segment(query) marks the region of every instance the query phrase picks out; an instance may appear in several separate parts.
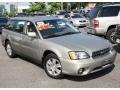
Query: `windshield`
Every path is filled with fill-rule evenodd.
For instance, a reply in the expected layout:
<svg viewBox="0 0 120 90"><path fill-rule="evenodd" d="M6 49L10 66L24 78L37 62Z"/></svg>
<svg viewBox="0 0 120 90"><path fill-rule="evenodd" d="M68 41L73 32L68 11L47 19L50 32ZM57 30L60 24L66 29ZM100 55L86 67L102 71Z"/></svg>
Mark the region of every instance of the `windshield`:
<svg viewBox="0 0 120 90"><path fill-rule="evenodd" d="M73 18L84 18L78 14L74 14L76 15L70 16Z"/></svg>
<svg viewBox="0 0 120 90"><path fill-rule="evenodd" d="M68 35L78 33L79 31L68 23L63 20L59 19L57 20L49 20L36 22L37 28L43 37L44 38L56 37L64 35Z"/></svg>

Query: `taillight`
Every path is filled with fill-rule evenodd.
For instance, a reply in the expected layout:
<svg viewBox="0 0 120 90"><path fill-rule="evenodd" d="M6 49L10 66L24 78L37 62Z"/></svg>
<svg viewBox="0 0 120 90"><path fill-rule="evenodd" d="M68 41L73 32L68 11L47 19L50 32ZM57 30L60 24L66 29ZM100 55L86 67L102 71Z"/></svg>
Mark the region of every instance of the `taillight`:
<svg viewBox="0 0 120 90"><path fill-rule="evenodd" d="M94 20L93 22L94 28L99 28L99 21L98 20Z"/></svg>

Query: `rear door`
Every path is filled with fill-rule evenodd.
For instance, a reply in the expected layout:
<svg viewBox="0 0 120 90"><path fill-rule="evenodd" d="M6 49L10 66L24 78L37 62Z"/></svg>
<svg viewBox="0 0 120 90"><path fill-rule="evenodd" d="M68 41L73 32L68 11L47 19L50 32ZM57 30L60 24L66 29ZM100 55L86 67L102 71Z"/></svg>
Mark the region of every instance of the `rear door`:
<svg viewBox="0 0 120 90"><path fill-rule="evenodd" d="M12 48L17 52L21 52L21 46L20 48L22 38L22 34L24 29L25 21L13 20L11 20L6 27L6 28L8 32L8 36L9 34L8 38L9 38L12 45Z"/></svg>

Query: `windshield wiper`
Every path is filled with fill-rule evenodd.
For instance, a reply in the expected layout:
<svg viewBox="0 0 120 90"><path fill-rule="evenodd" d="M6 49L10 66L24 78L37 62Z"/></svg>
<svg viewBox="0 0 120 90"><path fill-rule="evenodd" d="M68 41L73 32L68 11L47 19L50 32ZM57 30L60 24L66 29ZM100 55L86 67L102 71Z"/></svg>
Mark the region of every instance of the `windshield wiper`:
<svg viewBox="0 0 120 90"><path fill-rule="evenodd" d="M51 38L61 36L57 34L53 34L53 35L46 36L43 38Z"/></svg>
<svg viewBox="0 0 120 90"><path fill-rule="evenodd" d="M81 32L65 32L67 33L59 34L55 34L43 37L46 38L50 38L57 37L65 35L68 35L80 33Z"/></svg>
<svg viewBox="0 0 120 90"><path fill-rule="evenodd" d="M80 33L81 32L67 32L65 33L61 34L63 35L68 35Z"/></svg>

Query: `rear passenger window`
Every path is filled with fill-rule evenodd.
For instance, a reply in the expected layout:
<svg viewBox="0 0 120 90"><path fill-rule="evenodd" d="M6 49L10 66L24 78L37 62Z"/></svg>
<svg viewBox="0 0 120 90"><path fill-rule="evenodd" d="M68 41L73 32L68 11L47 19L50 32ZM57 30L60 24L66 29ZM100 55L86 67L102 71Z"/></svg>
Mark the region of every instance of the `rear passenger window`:
<svg viewBox="0 0 120 90"><path fill-rule="evenodd" d="M14 31L12 30L14 30L14 26L16 22L17 21L10 20L12 21L9 21L5 27L6 29Z"/></svg>
<svg viewBox="0 0 120 90"><path fill-rule="evenodd" d="M106 17L117 16L119 12L120 8L120 6L108 6L110 7L105 7L103 8L98 16L99 17Z"/></svg>
<svg viewBox="0 0 120 90"><path fill-rule="evenodd" d="M22 21L12 20L8 22L6 26L6 29L8 29L12 31L21 32L19 33L23 32L25 23L25 21Z"/></svg>

